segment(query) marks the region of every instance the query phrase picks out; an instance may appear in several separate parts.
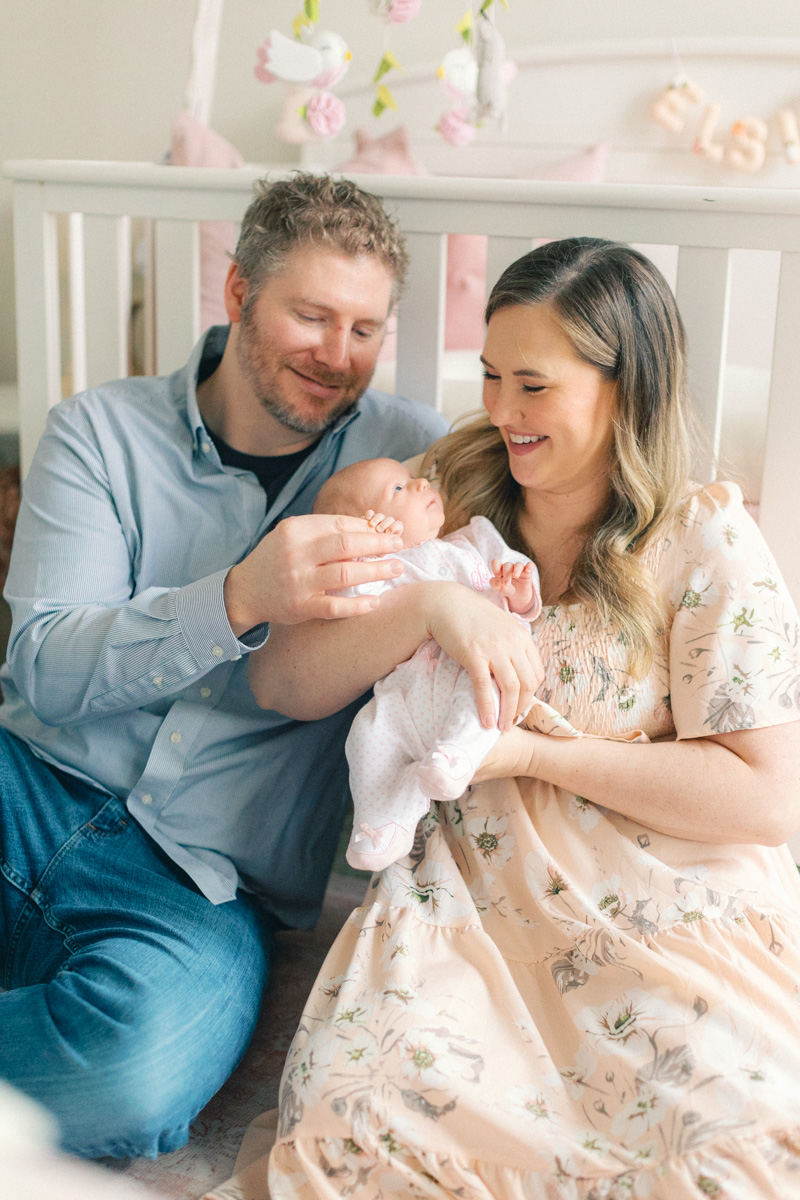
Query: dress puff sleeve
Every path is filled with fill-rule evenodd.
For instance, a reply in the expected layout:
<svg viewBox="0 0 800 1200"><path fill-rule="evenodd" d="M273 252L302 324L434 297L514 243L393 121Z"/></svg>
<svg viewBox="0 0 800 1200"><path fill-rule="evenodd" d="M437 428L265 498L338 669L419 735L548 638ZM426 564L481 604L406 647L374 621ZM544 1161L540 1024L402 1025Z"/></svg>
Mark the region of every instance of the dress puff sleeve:
<svg viewBox="0 0 800 1200"><path fill-rule="evenodd" d="M671 706L678 739L684 739L781 724L800 719L800 634L797 611L766 542L744 506L740 489L734 484L717 482L698 492L681 515L672 534L667 557L672 566L670 610L673 614L669 648Z"/></svg>

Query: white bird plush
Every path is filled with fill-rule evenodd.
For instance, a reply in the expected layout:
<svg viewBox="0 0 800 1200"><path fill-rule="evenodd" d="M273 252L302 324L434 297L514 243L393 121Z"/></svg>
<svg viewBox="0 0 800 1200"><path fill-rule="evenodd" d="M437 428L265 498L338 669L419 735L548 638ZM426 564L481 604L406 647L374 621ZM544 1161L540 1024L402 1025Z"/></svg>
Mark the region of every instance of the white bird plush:
<svg viewBox="0 0 800 1200"><path fill-rule="evenodd" d="M471 49L466 46L446 52L438 71L438 75L448 96L455 100L471 100L475 98L478 78L478 63Z"/></svg>
<svg viewBox="0 0 800 1200"><path fill-rule="evenodd" d="M319 32L306 42L300 43L273 29L264 45L265 59L263 66L274 78L295 84L309 84L315 87L325 88L333 86L347 71L352 56L343 37L333 32Z"/></svg>

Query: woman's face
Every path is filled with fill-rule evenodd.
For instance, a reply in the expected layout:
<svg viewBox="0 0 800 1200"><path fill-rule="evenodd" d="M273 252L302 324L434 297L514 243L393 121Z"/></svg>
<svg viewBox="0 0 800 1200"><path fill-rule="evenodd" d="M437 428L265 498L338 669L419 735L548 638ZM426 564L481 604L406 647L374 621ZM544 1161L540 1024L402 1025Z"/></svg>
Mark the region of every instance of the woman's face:
<svg viewBox="0 0 800 1200"><path fill-rule="evenodd" d="M508 452L511 475L523 488L549 493L568 494L601 485L604 492L609 473L609 453L612 443L616 385L577 355L569 338L561 330L548 303L508 307L492 315L481 360L484 366L483 402L491 421L502 434Z"/></svg>

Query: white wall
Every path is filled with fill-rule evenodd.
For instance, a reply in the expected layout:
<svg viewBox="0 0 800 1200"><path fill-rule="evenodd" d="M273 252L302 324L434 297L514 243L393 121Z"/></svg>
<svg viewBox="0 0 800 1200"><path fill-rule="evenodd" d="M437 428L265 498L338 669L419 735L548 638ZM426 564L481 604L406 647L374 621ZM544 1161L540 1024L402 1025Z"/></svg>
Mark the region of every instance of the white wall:
<svg viewBox="0 0 800 1200"><path fill-rule="evenodd" d="M170 122L183 103L196 0L26 0L4 4L0 51L0 161L11 158L159 159L168 147ZM561 42L700 35L797 36L798 30L795 0L704 0L553 0L509 0L510 13L497 4L498 22L510 47ZM275 140L272 129L283 90L279 86L263 87L252 76L256 48L273 26L287 32L302 0L226 0L212 124L251 161L295 162L295 149ZM421 14L407 25L386 27L369 15L367 0L320 0L322 24L343 33L353 52L353 74L362 77L374 69L384 41L404 64L434 61L458 42L453 27L465 10L468 0L424 0ZM0 382L15 378L15 355L10 186L0 180ZM375 125L378 132L403 118L389 112Z"/></svg>

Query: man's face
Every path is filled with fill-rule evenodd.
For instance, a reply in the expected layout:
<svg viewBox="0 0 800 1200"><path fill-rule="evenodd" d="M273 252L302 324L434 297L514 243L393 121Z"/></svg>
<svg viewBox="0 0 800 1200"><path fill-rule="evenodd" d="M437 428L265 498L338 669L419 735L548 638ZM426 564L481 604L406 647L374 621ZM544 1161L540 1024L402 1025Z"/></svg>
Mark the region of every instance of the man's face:
<svg viewBox="0 0 800 1200"><path fill-rule="evenodd" d="M284 427L309 437L321 433L354 405L370 383L382 342L391 301L392 277L387 267L375 256L348 257L334 250L313 246L296 248L287 257L280 273L268 278L252 302L241 308L235 352L240 370L259 403ZM226 297L240 279L234 268L226 289Z"/></svg>

